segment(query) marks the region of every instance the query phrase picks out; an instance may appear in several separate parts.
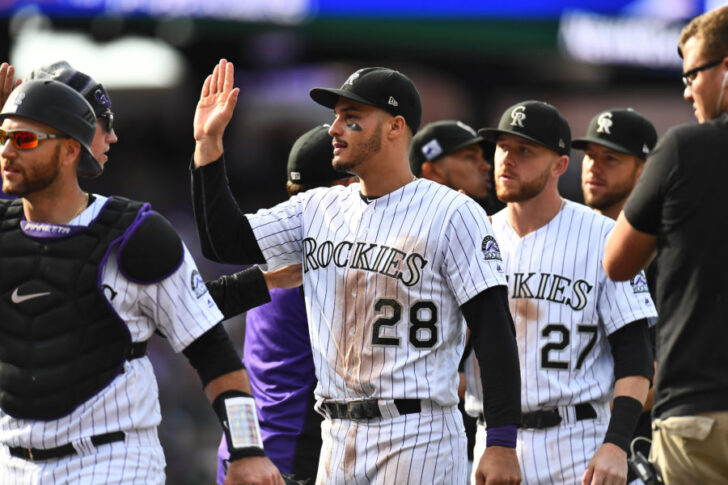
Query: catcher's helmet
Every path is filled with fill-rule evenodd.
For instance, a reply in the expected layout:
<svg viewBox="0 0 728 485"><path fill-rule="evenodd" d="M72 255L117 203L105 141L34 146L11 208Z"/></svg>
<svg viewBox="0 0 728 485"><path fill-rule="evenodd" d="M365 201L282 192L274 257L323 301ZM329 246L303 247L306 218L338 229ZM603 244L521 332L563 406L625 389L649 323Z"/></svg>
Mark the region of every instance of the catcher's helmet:
<svg viewBox="0 0 728 485"><path fill-rule="evenodd" d="M18 116L45 124L58 130L79 142L82 148L78 169L79 175L94 177L102 173L102 168L93 155L90 148L96 129L96 117L92 108L82 95L70 87L60 82L52 80L32 80L24 82L12 91L0 113L0 122L8 116Z"/></svg>

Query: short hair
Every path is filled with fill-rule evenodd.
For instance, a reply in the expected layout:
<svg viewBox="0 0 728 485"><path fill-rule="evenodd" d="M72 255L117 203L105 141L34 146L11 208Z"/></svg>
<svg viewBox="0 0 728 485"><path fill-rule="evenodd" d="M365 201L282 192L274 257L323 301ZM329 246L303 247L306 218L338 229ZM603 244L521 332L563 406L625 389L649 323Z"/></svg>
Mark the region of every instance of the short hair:
<svg viewBox="0 0 728 485"><path fill-rule="evenodd" d="M308 186L296 183L289 181L287 181L286 185L286 189L288 193L289 197L291 197L298 194L298 193L306 191L316 187L320 187L320 185L314 186Z"/></svg>
<svg viewBox="0 0 728 485"><path fill-rule="evenodd" d="M713 60L721 57L728 56L728 6L724 6L707 12L692 19L682 30L678 46L678 51L681 57L683 56L682 49L689 39L696 37L703 41L702 49L707 59Z"/></svg>

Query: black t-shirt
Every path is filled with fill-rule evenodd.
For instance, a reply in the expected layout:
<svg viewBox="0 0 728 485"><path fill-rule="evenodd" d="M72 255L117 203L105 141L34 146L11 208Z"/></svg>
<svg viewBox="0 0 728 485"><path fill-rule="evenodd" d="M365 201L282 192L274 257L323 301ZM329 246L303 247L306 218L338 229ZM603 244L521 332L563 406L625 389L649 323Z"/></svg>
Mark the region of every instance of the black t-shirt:
<svg viewBox="0 0 728 485"><path fill-rule="evenodd" d="M624 208L626 218L636 230L658 236L656 304L659 312L656 343L658 368L655 392L654 416L659 418L728 409L728 224L728 114L717 119L698 125L681 125L668 131L648 158L643 174Z"/></svg>

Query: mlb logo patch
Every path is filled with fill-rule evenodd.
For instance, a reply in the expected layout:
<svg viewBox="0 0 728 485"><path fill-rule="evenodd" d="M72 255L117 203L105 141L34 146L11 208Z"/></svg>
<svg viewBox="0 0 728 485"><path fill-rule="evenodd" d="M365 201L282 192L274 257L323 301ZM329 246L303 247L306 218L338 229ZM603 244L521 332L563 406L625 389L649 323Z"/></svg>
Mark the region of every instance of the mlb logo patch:
<svg viewBox="0 0 728 485"><path fill-rule="evenodd" d="M489 235L482 240L481 248L485 260L498 260L502 261L502 259L498 244L493 236Z"/></svg>
<svg viewBox="0 0 728 485"><path fill-rule="evenodd" d="M190 279L190 286L192 291L195 295L197 299L204 295L208 291L204 281L199 273L196 269L191 272Z"/></svg>
<svg viewBox="0 0 728 485"><path fill-rule="evenodd" d="M630 280L631 285L635 294L642 293L649 293L646 277L644 271L640 271L635 277Z"/></svg>

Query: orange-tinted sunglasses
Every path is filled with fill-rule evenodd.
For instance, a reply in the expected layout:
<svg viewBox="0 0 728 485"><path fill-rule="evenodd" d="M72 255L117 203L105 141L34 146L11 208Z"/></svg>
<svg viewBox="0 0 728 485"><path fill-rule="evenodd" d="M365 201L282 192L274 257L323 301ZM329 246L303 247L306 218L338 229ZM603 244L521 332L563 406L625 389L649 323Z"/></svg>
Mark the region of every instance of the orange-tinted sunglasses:
<svg viewBox="0 0 728 485"><path fill-rule="evenodd" d="M58 139L69 138L69 135L40 132L26 129L8 130L0 129L0 146L4 145L9 138L12 142L14 147L18 149L32 149L37 147L40 140L49 139Z"/></svg>

